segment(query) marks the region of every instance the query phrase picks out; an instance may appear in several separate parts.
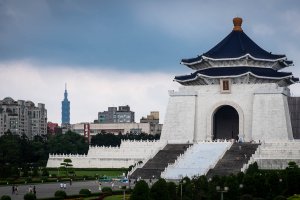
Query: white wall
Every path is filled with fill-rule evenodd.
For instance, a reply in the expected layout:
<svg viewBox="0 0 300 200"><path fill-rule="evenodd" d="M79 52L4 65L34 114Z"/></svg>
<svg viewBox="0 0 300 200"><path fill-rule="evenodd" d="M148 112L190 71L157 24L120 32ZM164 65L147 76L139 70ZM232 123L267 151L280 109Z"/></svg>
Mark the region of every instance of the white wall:
<svg viewBox="0 0 300 200"><path fill-rule="evenodd" d="M266 83L264 84L232 84L231 93L220 93L220 85L183 86L179 88L179 91L171 91L164 124L162 131L161 139L166 140L170 143L175 143L179 141L194 141L211 140L213 136L213 118L214 114L219 107L225 105L229 105L235 108L239 116L239 134L245 141L271 139L290 139L292 135L291 123L290 121L288 107L285 95L290 93L287 89L278 87L272 83Z"/></svg>
<svg viewBox="0 0 300 200"><path fill-rule="evenodd" d="M163 141L122 141L120 147L97 147L90 146L89 150L87 155L58 155L50 154L47 164L47 167L60 167L60 165L64 159L69 158L71 159L74 168L127 168L131 165L133 165L140 161L146 162L148 159L153 157L157 152L165 147L166 143Z"/></svg>
<svg viewBox="0 0 300 200"><path fill-rule="evenodd" d="M161 140L167 140L173 143L183 143L192 142L194 137L194 125L196 100L196 96L194 92L185 91L179 92L169 91L170 96L168 105L167 109L167 113L165 117L165 122L163 127L161 136Z"/></svg>

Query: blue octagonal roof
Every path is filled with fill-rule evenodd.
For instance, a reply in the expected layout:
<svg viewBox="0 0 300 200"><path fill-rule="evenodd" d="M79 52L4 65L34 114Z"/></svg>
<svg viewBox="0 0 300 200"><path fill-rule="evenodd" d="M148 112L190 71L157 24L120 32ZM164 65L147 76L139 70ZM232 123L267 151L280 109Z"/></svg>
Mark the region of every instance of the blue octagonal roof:
<svg viewBox="0 0 300 200"><path fill-rule="evenodd" d="M245 34L241 28L241 21L239 26L235 25L232 32L224 38L224 39L211 49L205 53L195 58L186 59L182 59L182 63L185 64L190 65L196 62L201 62L204 58L215 60L221 59L219 60L227 59L225 60L232 59L237 59L245 56L249 56L257 60L261 60L274 61L286 59L286 55L281 55L273 54L264 50L259 46ZM291 64L293 61L287 61L287 64Z"/></svg>

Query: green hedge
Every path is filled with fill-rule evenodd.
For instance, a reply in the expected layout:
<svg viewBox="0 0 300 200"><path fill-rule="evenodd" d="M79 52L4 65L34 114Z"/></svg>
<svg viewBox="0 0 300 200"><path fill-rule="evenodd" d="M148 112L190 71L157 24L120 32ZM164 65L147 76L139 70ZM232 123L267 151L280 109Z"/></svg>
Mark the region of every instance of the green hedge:
<svg viewBox="0 0 300 200"><path fill-rule="evenodd" d="M76 171L76 170L81 171L125 171L129 169L127 168L71 168ZM57 168L46 168L47 170L52 171L50 170L54 171L56 170L57 172Z"/></svg>

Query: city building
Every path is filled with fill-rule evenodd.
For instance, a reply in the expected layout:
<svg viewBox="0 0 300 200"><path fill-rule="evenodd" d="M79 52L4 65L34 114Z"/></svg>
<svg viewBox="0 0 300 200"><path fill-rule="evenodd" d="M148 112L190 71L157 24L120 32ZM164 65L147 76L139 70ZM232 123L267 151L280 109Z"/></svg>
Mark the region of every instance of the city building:
<svg viewBox="0 0 300 200"><path fill-rule="evenodd" d="M59 127L58 123L48 122L47 125L47 133L53 135L59 133L57 132L61 132L61 128Z"/></svg>
<svg viewBox="0 0 300 200"><path fill-rule="evenodd" d="M61 120L62 118L61 122L62 126L68 126L66 125L70 124L70 100L69 102L68 97L67 86L65 85L64 99L63 99L62 103Z"/></svg>
<svg viewBox="0 0 300 200"><path fill-rule="evenodd" d="M125 134L129 133L138 134L143 133L155 135L156 134L160 134L162 129L162 124L152 123L136 123L132 122L130 123L102 123L104 124L98 123L80 123L71 125L71 130L81 135L84 135L84 126L85 124L89 124L89 130L90 136L92 136L102 132L108 133L119 134Z"/></svg>
<svg viewBox="0 0 300 200"><path fill-rule="evenodd" d="M171 180L180 180L186 176L191 177L205 175L209 178L216 175L223 176L243 172L255 161L260 169L285 169L291 161L300 164L300 120L299 116L300 110L300 97L295 97L290 94L289 86L299 82L299 78L293 76L293 73L283 71L294 63L284 55L271 53L263 49L247 36L242 29L242 18L237 17L233 19L234 29L221 41L208 51L194 58L182 59L181 63L193 70L192 74L176 76L174 80L180 84L178 91L169 91L169 99L160 140L153 144L138 141L130 142L123 140L119 148L91 147L87 155L50 155L47 166L58 167L65 157L77 159L73 166L80 166L86 168L92 166L108 166L129 167L130 163L136 163L135 157L144 163L135 167L128 173L131 179L148 179L161 177Z"/></svg>
<svg viewBox="0 0 300 200"><path fill-rule="evenodd" d="M15 134L21 135L24 134L31 139L36 135L43 135L47 134L47 111L44 104L40 103L36 106L32 101L28 101L20 100L16 101L9 97L7 97L0 101L0 135L3 135L5 132L9 131Z"/></svg>
<svg viewBox="0 0 300 200"><path fill-rule="evenodd" d="M131 123L135 121L135 113L132 111L131 111L129 106L127 104L126 106L112 107L108 107L108 109L107 111L99 112L98 115L98 123Z"/></svg>
<svg viewBox="0 0 300 200"><path fill-rule="evenodd" d="M159 124L159 112L157 111L151 111L149 116L148 114L147 117L143 117L140 119L140 123L148 123L155 124Z"/></svg>

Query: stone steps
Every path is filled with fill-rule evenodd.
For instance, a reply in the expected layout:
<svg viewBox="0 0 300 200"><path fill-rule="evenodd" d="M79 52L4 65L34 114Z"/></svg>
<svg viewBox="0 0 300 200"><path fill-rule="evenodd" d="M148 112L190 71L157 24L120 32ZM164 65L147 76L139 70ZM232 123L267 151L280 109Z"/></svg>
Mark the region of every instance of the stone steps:
<svg viewBox="0 0 300 200"><path fill-rule="evenodd" d="M247 163L250 158L255 152L259 144L245 143L234 143L231 147L218 162L214 168L209 170L206 177L210 178L216 175L223 176L232 174L236 174L241 171L242 166Z"/></svg>
<svg viewBox="0 0 300 200"><path fill-rule="evenodd" d="M167 144L164 149L159 151L151 160L150 158L146 164L141 168L136 169L130 177L130 179L136 179L140 177L143 179L159 178L161 174L162 171L170 164L174 163L177 158L180 154L183 154L190 145L191 144Z"/></svg>

